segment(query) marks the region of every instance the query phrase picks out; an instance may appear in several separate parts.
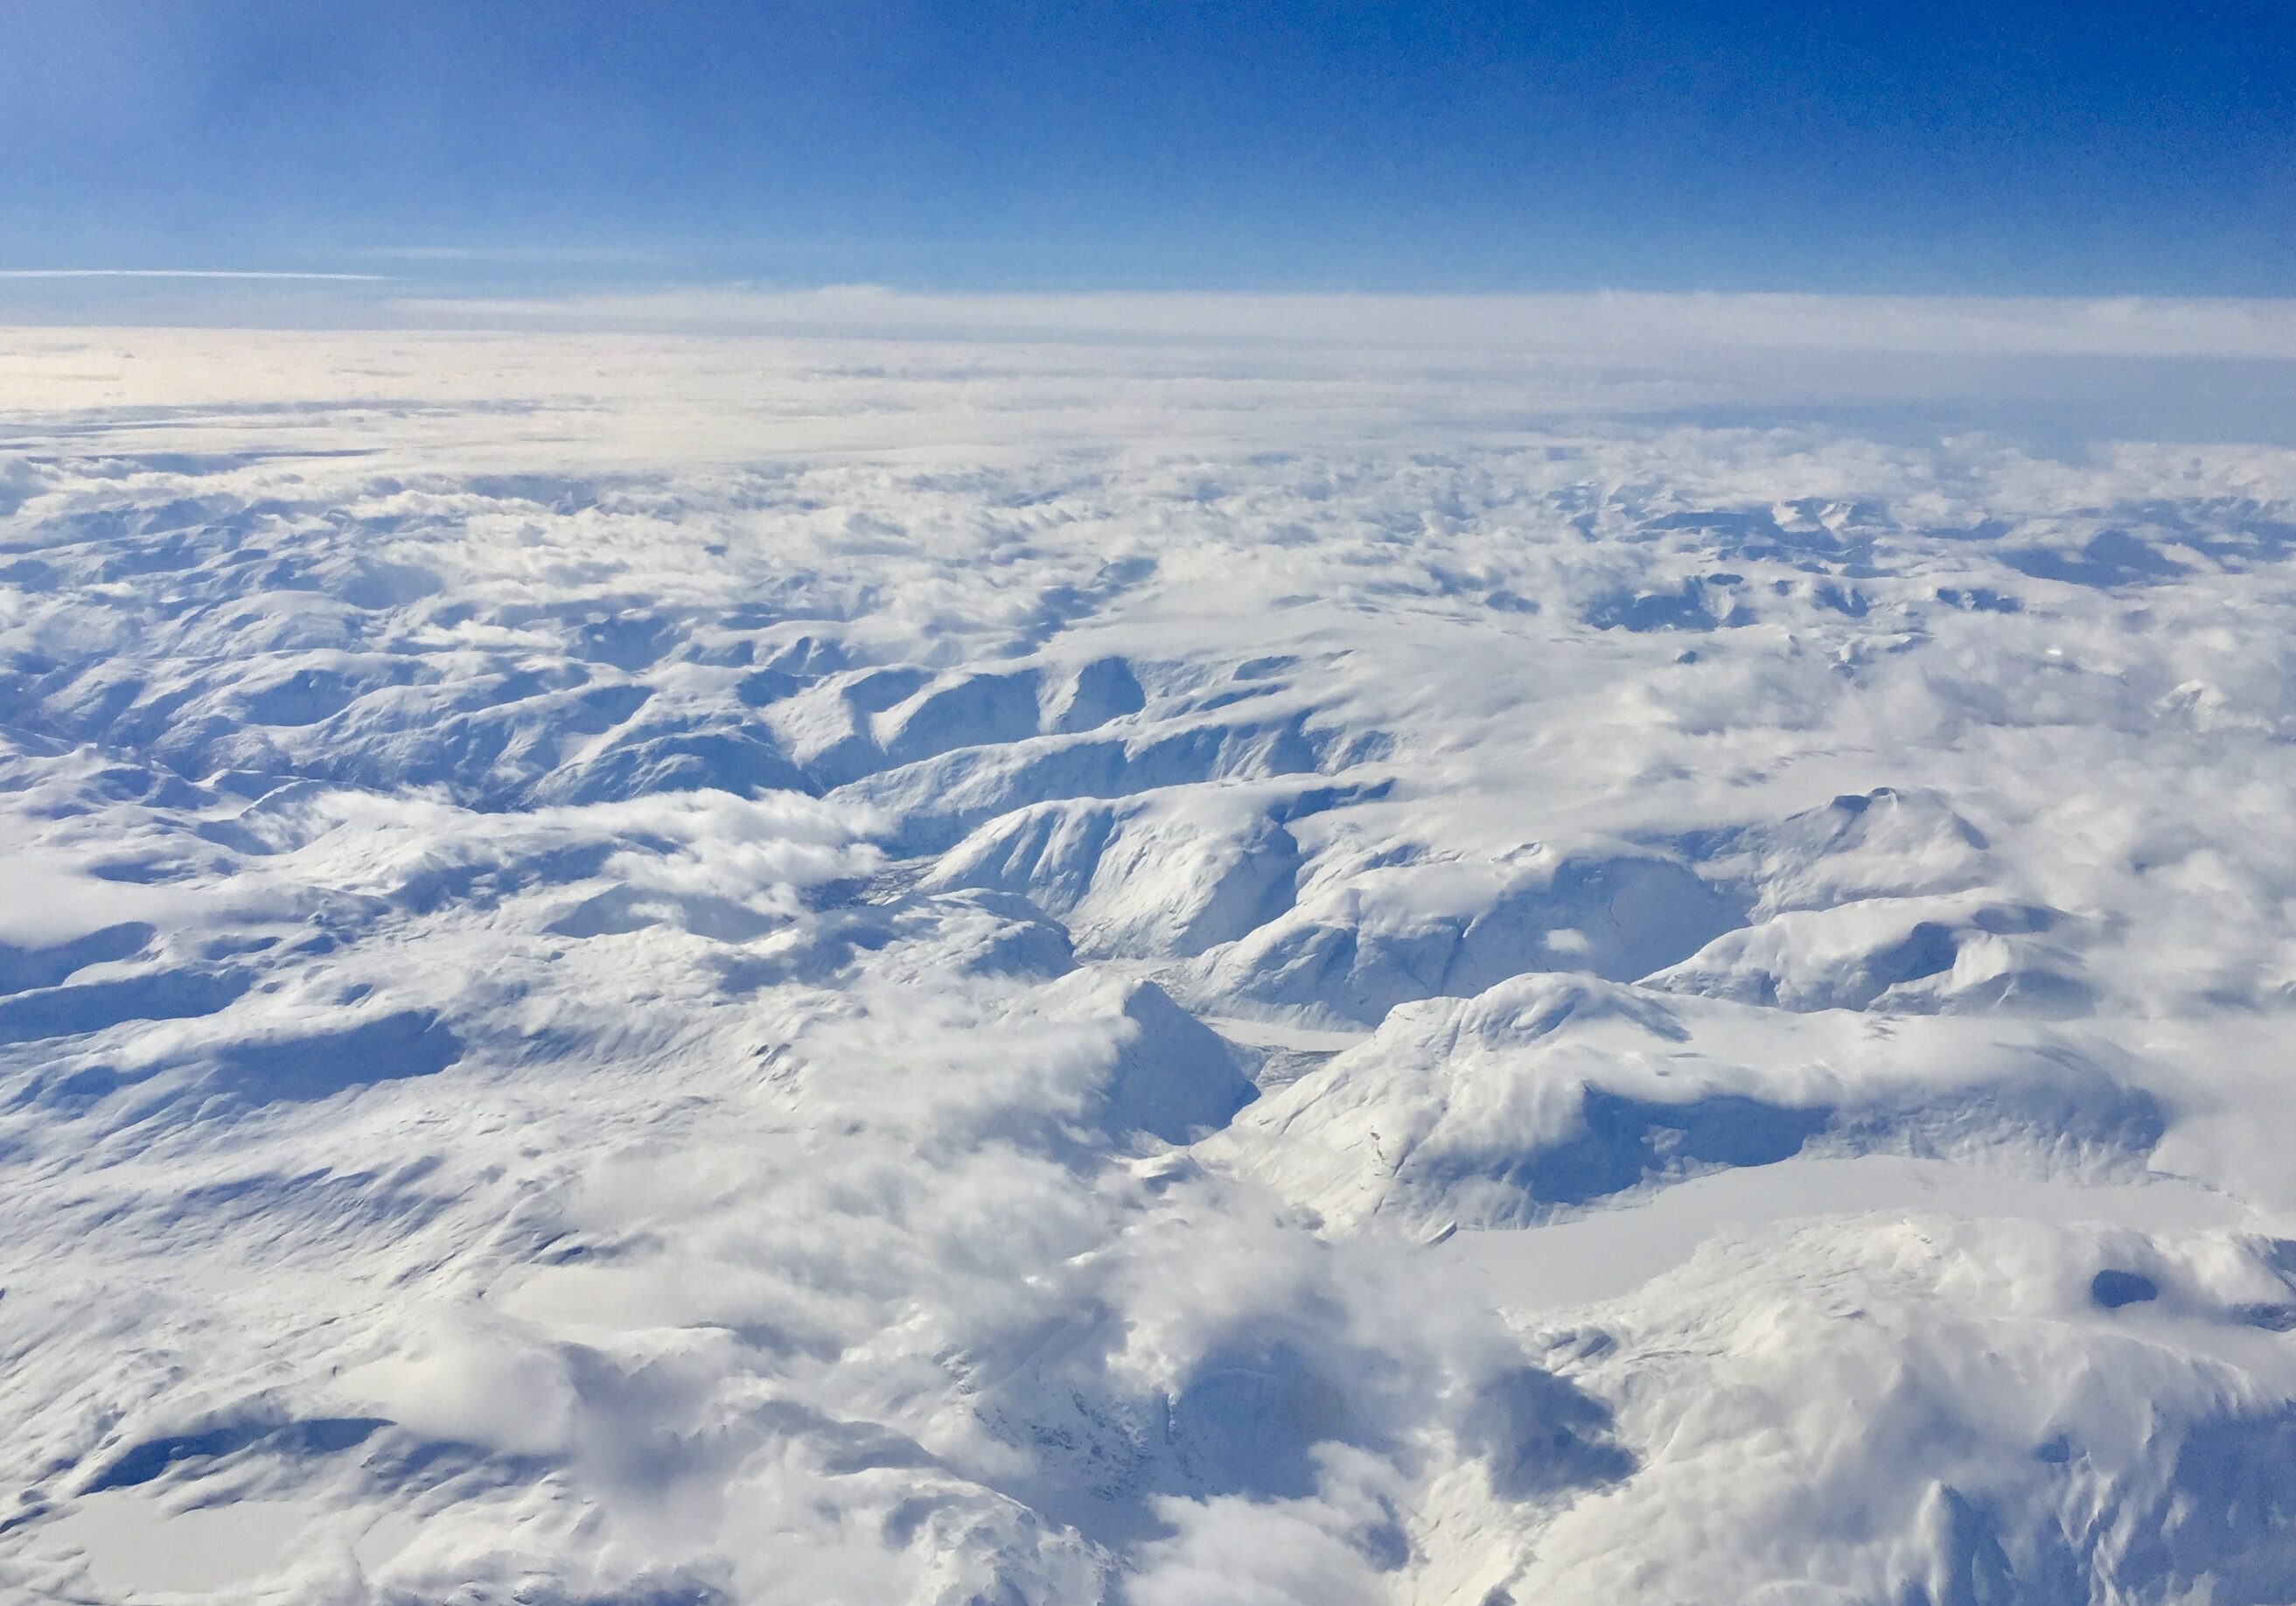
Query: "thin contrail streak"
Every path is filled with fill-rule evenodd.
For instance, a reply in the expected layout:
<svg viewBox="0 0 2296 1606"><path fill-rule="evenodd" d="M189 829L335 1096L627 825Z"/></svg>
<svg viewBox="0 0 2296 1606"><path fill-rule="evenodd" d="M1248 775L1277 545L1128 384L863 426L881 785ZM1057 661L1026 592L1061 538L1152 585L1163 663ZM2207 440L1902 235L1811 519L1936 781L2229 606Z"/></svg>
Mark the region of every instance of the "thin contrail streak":
<svg viewBox="0 0 2296 1606"><path fill-rule="evenodd" d="M31 280L97 278L355 282L389 282L390 275L355 273L246 270L147 269L130 268L45 268L38 269L0 269L0 280Z"/></svg>

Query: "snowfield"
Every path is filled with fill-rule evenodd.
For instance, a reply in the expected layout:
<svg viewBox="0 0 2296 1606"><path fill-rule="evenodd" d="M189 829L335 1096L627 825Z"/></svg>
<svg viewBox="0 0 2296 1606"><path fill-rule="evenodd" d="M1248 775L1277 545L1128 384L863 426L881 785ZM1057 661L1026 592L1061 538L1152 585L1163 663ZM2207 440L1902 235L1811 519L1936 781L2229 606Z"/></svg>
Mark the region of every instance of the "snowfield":
<svg viewBox="0 0 2296 1606"><path fill-rule="evenodd" d="M1028 330L874 336L12 331L0 343L0 1595L22 1602L876 1606L1985 1606L2296 1601L2296 471L2285 357L2077 350L1931 362L1906 342L1550 354L1160 331L1120 342Z"/></svg>

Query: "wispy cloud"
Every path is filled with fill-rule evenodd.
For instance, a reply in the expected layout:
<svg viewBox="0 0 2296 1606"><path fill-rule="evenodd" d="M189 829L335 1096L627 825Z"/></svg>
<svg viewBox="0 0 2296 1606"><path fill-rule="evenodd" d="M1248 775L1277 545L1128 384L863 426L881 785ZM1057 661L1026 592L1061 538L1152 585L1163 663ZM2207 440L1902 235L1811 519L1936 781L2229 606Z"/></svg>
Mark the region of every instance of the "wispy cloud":
<svg viewBox="0 0 2296 1606"><path fill-rule="evenodd" d="M263 270L114 268L36 268L32 269L0 269L0 280L144 279L149 280L353 282L389 283L390 275L360 273Z"/></svg>
<svg viewBox="0 0 2296 1606"><path fill-rule="evenodd" d="M364 258L430 264L565 264L639 263L663 264L674 259L660 250L633 247L585 246L502 246L433 244L381 247L364 250L352 254Z"/></svg>

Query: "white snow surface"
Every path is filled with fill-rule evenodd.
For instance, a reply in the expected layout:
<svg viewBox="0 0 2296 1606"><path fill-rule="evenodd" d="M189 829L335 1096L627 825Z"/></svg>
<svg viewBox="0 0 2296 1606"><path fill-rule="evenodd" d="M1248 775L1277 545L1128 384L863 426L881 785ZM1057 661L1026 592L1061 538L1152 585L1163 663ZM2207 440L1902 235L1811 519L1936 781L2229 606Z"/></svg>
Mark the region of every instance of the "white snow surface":
<svg viewBox="0 0 2296 1606"><path fill-rule="evenodd" d="M1935 1606L2296 1601L2296 450L2194 399L2286 390L2284 366L2040 353L2011 370L1862 369L1854 351L1685 364L1246 339L37 330L0 334L0 1597L28 1602L882 1606Z"/></svg>

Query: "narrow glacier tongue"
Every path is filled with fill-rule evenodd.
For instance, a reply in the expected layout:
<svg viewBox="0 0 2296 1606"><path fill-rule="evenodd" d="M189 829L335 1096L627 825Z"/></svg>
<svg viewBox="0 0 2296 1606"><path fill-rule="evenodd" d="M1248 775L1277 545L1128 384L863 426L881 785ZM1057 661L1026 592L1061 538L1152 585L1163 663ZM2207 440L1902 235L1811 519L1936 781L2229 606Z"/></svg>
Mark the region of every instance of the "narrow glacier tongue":
<svg viewBox="0 0 2296 1606"><path fill-rule="evenodd" d="M2284 1095L2296 956L2291 626L2296 455L2280 447L2120 442L2066 454L1846 412L1792 424L1648 412L1650 375L1281 351L875 341L86 333L20 337L0 467L0 1262L1 1586L12 1598L96 1602L1074 1603L2286 1602L2296 1582L2296 1104Z"/></svg>

